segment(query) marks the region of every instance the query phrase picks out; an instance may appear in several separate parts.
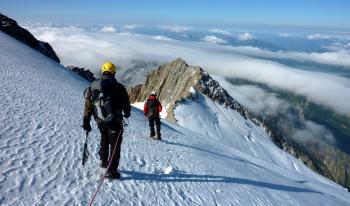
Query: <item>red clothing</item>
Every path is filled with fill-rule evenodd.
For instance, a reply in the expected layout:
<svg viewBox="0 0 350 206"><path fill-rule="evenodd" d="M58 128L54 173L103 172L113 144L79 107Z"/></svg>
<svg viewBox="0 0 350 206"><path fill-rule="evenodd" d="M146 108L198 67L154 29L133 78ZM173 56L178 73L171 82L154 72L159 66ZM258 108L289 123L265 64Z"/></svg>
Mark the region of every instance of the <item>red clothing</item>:
<svg viewBox="0 0 350 206"><path fill-rule="evenodd" d="M144 112L145 116L148 116L148 112L149 110L147 102L150 100L156 100L157 102L157 111L156 113L159 117L159 114L162 110L162 106L160 102L156 97L155 95L151 95L151 97L150 95L147 101L145 101L144 106Z"/></svg>

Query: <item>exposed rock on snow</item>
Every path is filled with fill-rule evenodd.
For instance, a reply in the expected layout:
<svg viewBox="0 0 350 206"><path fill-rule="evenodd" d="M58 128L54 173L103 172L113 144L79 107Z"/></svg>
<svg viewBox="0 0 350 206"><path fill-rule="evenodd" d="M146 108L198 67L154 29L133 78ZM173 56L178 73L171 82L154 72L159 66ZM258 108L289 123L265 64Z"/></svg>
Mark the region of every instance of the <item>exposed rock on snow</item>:
<svg viewBox="0 0 350 206"><path fill-rule="evenodd" d="M60 61L58 57L52 48L47 42L43 42L36 39L30 32L23 28L18 25L17 22L10 18L0 13L0 30L11 36L16 39L22 42L41 53L59 63L60 63Z"/></svg>
<svg viewBox="0 0 350 206"><path fill-rule="evenodd" d="M91 71L87 69L77 67L73 66L67 66L66 68L71 71L82 77L90 82L92 82L96 80L96 79Z"/></svg>

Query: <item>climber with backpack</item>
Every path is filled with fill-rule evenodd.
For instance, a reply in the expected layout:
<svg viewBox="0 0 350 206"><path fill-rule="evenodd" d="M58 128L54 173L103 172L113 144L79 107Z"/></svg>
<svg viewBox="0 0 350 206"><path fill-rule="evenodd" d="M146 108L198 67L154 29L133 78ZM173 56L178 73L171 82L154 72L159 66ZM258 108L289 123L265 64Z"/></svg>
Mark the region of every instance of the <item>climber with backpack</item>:
<svg viewBox="0 0 350 206"><path fill-rule="evenodd" d="M99 154L101 162L100 166L107 169L105 177L115 179L120 178L120 173L116 170L118 169L121 149L123 126L123 117L128 118L130 115L131 108L127 92L124 86L115 79L116 68L114 64L110 62L107 62L102 65L101 71L102 75L101 78L91 83L90 87L87 88L84 93L85 101L83 124L83 128L87 133L91 131L90 120L93 115L101 134Z"/></svg>
<svg viewBox="0 0 350 206"><path fill-rule="evenodd" d="M150 96L149 96L148 100L145 101L144 106L144 115L148 118L149 122L150 130L150 137L154 139L161 140L160 125L161 125L160 118L160 113L162 110L162 106L160 102L157 98L156 92L154 91L152 91ZM156 127L156 133L154 129L154 128L154 124Z"/></svg>

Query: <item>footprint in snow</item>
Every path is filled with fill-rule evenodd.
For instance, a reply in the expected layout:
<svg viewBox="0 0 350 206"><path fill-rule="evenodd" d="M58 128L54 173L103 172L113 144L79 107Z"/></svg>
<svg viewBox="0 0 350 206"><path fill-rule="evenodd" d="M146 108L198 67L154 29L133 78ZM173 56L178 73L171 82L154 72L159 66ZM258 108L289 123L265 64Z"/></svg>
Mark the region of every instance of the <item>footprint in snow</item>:
<svg viewBox="0 0 350 206"><path fill-rule="evenodd" d="M247 135L244 135L244 137L247 141L254 142L255 142L254 137L252 137L251 133Z"/></svg>
<svg viewBox="0 0 350 206"><path fill-rule="evenodd" d="M42 125L41 123L38 123L35 128L36 129L38 130L44 127Z"/></svg>

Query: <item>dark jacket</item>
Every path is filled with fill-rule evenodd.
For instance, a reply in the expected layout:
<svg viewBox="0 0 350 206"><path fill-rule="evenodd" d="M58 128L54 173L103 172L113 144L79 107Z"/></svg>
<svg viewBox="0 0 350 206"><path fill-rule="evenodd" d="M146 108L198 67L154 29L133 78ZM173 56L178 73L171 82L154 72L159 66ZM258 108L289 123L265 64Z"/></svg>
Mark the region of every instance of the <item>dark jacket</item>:
<svg viewBox="0 0 350 206"><path fill-rule="evenodd" d="M144 104L144 115L149 117L152 116L158 116L159 118L159 114L162 110L162 106L160 102L156 97L155 95L150 95L148 99ZM153 101L156 101L156 106L155 111L151 111L150 107L150 103Z"/></svg>
<svg viewBox="0 0 350 206"><path fill-rule="evenodd" d="M101 79L97 79L96 81L92 82L90 86L86 89L84 94L85 98L84 119L86 118L90 119L93 114L95 120L98 122L99 120L96 114L95 115L94 107L92 102L92 98L94 90L101 90L106 91L111 94L112 98L113 107L114 111L113 112L117 119L121 121L123 117L122 112L127 119L130 115L131 108L127 92L124 86L117 81L114 76L108 75L103 75Z"/></svg>

